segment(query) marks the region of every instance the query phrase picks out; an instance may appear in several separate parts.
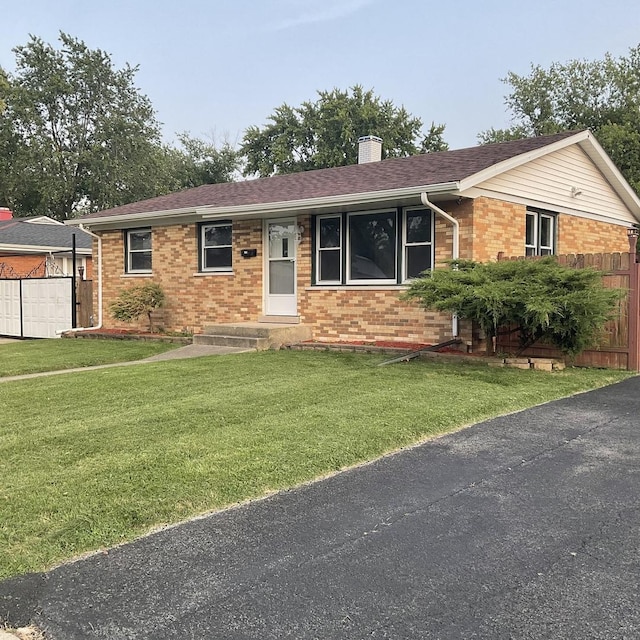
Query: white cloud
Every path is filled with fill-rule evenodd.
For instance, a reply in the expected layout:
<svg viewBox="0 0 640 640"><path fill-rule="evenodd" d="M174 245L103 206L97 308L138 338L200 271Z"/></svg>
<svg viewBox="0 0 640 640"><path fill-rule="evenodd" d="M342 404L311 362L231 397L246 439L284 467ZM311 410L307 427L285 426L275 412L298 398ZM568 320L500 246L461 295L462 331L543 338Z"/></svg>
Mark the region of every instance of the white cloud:
<svg viewBox="0 0 640 640"><path fill-rule="evenodd" d="M305 25L336 20L355 13L374 2L376 0L286 0L278 3L279 13L285 14L265 26L268 30L279 31Z"/></svg>

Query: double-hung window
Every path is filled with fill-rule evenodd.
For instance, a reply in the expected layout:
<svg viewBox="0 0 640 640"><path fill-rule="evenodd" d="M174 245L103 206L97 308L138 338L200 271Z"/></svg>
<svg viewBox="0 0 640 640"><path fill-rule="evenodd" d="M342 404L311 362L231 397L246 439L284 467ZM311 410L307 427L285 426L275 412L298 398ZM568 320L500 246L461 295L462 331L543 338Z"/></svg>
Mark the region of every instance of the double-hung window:
<svg viewBox="0 0 640 640"><path fill-rule="evenodd" d="M430 210L422 208L412 208L401 211L396 209L378 211L354 212L317 216L315 223L315 284L370 285L398 284L416 277L433 266L433 216Z"/></svg>
<svg viewBox="0 0 640 640"><path fill-rule="evenodd" d="M152 233L150 228L145 228L141 229L134 229L126 231L125 240L125 251L126 257L125 268L127 273L151 273L152 269Z"/></svg>
<svg viewBox="0 0 640 640"><path fill-rule="evenodd" d="M403 281L419 277L421 273L433 268L433 219L432 212L425 208L404 210L403 243L404 249L403 272Z"/></svg>
<svg viewBox="0 0 640 640"><path fill-rule="evenodd" d="M534 210L527 210L526 217L525 250L525 255L530 256L534 256L555 255L556 226L556 216L552 213Z"/></svg>
<svg viewBox="0 0 640 640"><path fill-rule="evenodd" d="M342 280L342 216L318 216L316 224L316 256L317 282L324 284L340 284Z"/></svg>
<svg viewBox="0 0 640 640"><path fill-rule="evenodd" d="M200 225L200 261L201 271L205 272L210 271L230 271L232 267L232 226L231 222L226 221L224 222L208 223Z"/></svg>

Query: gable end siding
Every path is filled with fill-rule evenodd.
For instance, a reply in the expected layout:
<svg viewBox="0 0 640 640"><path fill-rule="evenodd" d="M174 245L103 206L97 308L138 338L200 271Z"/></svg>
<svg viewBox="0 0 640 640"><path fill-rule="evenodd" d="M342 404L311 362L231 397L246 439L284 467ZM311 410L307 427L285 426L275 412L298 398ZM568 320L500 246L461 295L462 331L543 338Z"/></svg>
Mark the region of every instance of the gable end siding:
<svg viewBox="0 0 640 640"><path fill-rule="evenodd" d="M578 216L581 212L602 216L620 224L632 224L636 221L623 202L591 160L578 146L574 145L528 163L477 185L478 190L491 192L496 197L509 196L534 202L545 203L545 208L557 207L561 210L574 210ZM582 192L574 198L571 193L572 186Z"/></svg>

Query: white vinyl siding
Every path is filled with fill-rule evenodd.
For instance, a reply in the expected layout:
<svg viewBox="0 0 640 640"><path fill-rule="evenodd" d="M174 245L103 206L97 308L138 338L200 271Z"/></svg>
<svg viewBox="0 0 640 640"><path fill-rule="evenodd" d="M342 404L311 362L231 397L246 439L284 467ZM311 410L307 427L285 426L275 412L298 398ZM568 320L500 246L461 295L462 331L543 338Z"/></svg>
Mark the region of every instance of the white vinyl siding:
<svg viewBox="0 0 640 640"><path fill-rule="evenodd" d="M495 198L514 196L520 199L543 203L564 210L574 210L609 218L613 221L627 221L631 223L636 222L625 205L586 153L574 145L530 162L488 180L477 185L477 189L489 192ZM580 195L572 196L572 187L578 191Z"/></svg>

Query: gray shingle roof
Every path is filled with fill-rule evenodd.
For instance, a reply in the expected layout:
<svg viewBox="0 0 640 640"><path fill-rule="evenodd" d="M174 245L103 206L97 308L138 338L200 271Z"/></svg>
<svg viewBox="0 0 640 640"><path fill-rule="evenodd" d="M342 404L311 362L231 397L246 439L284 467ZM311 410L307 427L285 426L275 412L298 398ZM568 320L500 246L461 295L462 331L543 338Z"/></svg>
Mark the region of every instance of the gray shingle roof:
<svg viewBox="0 0 640 640"><path fill-rule="evenodd" d="M18 245L28 247L36 247L67 248L71 251L72 245L72 234L76 234L76 249L92 249L92 239L90 235L79 229L65 225L29 222L23 218L14 218L0 221L0 245Z"/></svg>
<svg viewBox="0 0 640 640"><path fill-rule="evenodd" d="M372 192L459 181L498 163L541 148L575 134L575 131L508 142L483 145L457 150L425 154L404 158L389 159L380 162L323 169L240 182L205 185L87 215L81 219L92 219L131 214L209 206L217 207L253 205Z"/></svg>

